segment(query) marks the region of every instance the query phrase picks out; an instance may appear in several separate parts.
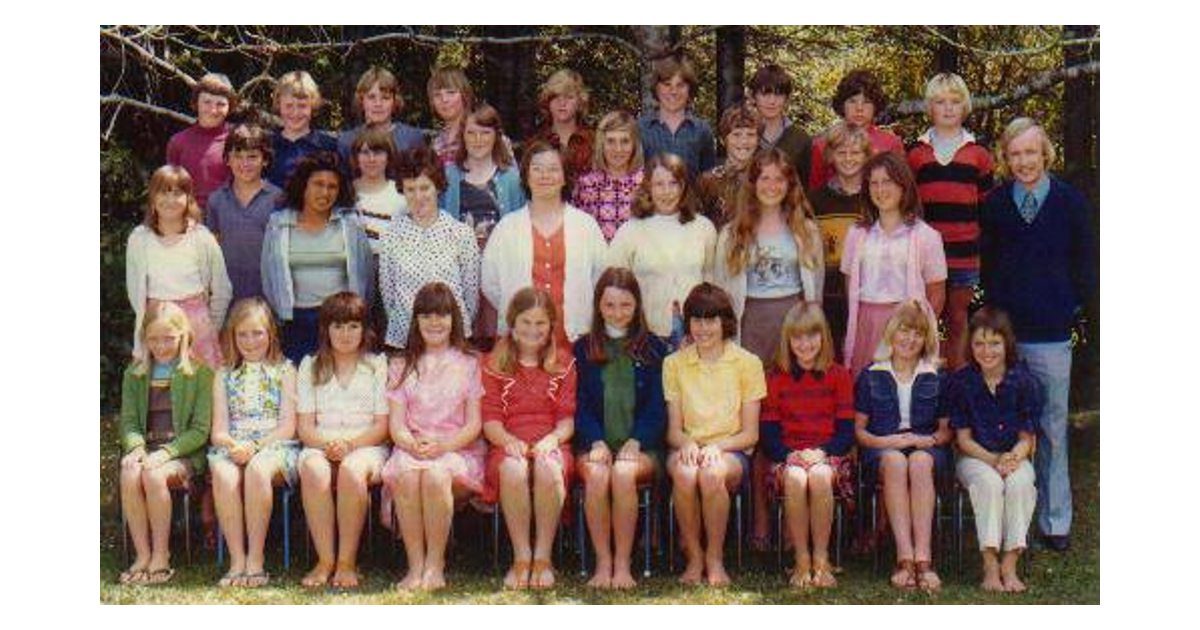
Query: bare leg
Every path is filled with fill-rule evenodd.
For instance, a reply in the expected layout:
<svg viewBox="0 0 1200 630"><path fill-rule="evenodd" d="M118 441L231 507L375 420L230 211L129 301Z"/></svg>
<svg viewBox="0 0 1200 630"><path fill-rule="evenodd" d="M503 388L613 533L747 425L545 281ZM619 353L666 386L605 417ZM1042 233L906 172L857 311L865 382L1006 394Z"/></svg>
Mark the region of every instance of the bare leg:
<svg viewBox="0 0 1200 630"><path fill-rule="evenodd" d="M230 561L227 576L238 576L231 578L222 578L220 586L237 586L246 571L246 549L242 502L241 482L242 472L239 466L229 461L214 461L211 466L213 491L216 513L225 539Z"/></svg>
<svg viewBox="0 0 1200 630"><path fill-rule="evenodd" d="M169 545L172 504L170 493L170 485L173 479L177 479L187 474L184 464L177 460L172 460L152 470L143 469L142 484L146 494L146 503L151 535L151 558L148 569L151 573L170 570L170 550Z"/></svg>
<svg viewBox="0 0 1200 630"><path fill-rule="evenodd" d="M682 542L682 550L687 558L686 568L678 580L686 584L698 584L702 578L704 570L704 556L700 541L701 514L700 499L698 495L698 483L699 471L697 467L680 463L677 454L673 454L669 457L668 468L673 481L673 495L676 517Z"/></svg>
<svg viewBox="0 0 1200 630"><path fill-rule="evenodd" d="M584 510L590 536L596 556L596 566L594 574L587 585L596 588L610 588L612 581L612 553L610 545L610 525L612 521L610 510L610 478L612 470L608 465L584 460L579 467L580 476L584 484Z"/></svg>
<svg viewBox="0 0 1200 630"><path fill-rule="evenodd" d="M912 509L912 526L915 560L919 563L932 563L931 549L932 530L936 497L934 483L934 465L932 456L922 451L917 451L910 454L908 467L909 477L910 498ZM918 573L918 581L928 590L937 590L941 586L940 578L931 567Z"/></svg>
<svg viewBox="0 0 1200 630"><path fill-rule="evenodd" d="M530 476L528 460L506 457L499 466L500 502L513 551L513 559L514 569L507 574L504 581L506 588L522 588L528 585L529 576L514 570L520 567L526 573L532 558L532 550L530 542L531 513Z"/></svg>
<svg viewBox="0 0 1200 630"><path fill-rule="evenodd" d="M1024 592L1027 587L1019 577L1018 572L1018 561L1023 549L1013 549L1004 552L1001 560L1000 569L1000 575L1005 592Z"/></svg>
<svg viewBox="0 0 1200 630"><path fill-rule="evenodd" d="M896 548L897 566L908 564L910 570L898 569L891 577L891 585L902 588L912 588L916 586L915 575L910 571L914 558L908 483L908 459L898 451L890 450L883 453L879 461L879 476L883 484L884 504L889 524L892 530Z"/></svg>
<svg viewBox="0 0 1200 630"><path fill-rule="evenodd" d="M247 575L260 575L264 573L264 551L273 505L273 481L277 475L282 475L282 471L273 455L269 458L256 455L245 469L243 480L243 489L245 500L245 518L248 542L248 550L245 568ZM246 585L251 586L261 585L252 578Z"/></svg>
<svg viewBox="0 0 1200 630"><path fill-rule="evenodd" d="M631 557L637 524L638 510L637 486L639 482L650 480L654 474L654 461L648 456L641 452L638 461L618 461L614 463L612 481L613 512L612 516L614 536L614 564L612 574L612 587L620 589L628 589L636 586L631 569Z"/></svg>
<svg viewBox="0 0 1200 630"><path fill-rule="evenodd" d="M724 453L719 461L700 470L698 482L702 501L703 520L706 534L705 562L708 584L712 586L722 586L730 584L730 579L723 565L724 544L730 505L730 486L736 487L737 483L741 479L742 469L740 461L732 454Z"/></svg>
<svg viewBox="0 0 1200 630"><path fill-rule="evenodd" d="M826 464L818 464L808 468L808 484L810 531L811 536L814 573L814 585L821 587L831 587L836 585L836 581L833 577L829 560L829 546L834 514L834 500L833 491L834 473L832 468Z"/></svg>
<svg viewBox="0 0 1200 630"><path fill-rule="evenodd" d="M427 548L421 585L424 590L436 590L445 586L445 554L454 505L452 474L441 468L433 468L423 473L421 489L425 533Z"/></svg>
<svg viewBox="0 0 1200 630"><path fill-rule="evenodd" d="M808 545L810 520L808 498L809 476L806 470L798 466L788 466L784 469L784 492L786 524L794 546L794 569L790 584L802 588L812 586L812 560Z"/></svg>
<svg viewBox="0 0 1200 630"><path fill-rule="evenodd" d="M346 456L339 468L337 476L337 498L338 554L335 572L331 580L333 586L343 588L356 588L359 584L359 576L357 572L357 554L362 531L367 515L369 496L369 486L372 481L377 481L378 472L370 470L374 464L371 460L366 449L360 449Z"/></svg>
<svg viewBox="0 0 1200 630"><path fill-rule="evenodd" d="M122 468L120 478L122 508L135 552L134 562L124 574L133 580L139 580L138 574L145 572L148 568L151 556L151 550L148 517L142 483L142 468L140 463L127 468Z"/></svg>
<svg viewBox="0 0 1200 630"><path fill-rule="evenodd" d="M314 454L305 458L300 465L301 495L306 519L317 557L317 563L302 579L302 585L309 587L325 586L335 566L334 538L335 532L335 514L332 493L332 467L322 454Z"/></svg>
<svg viewBox="0 0 1200 630"><path fill-rule="evenodd" d="M421 479L424 473L418 470L411 470L401 473L396 479L389 479L396 513L407 556L408 571L397 587L403 590L413 590L420 586L426 562L424 521L421 500Z"/></svg>
<svg viewBox="0 0 1200 630"><path fill-rule="evenodd" d="M540 560L544 563L551 563L551 555L553 544L561 517L561 512L565 501L566 489L561 466L557 460L546 458L536 458L534 464L534 484L533 493L536 528L536 541L533 554L535 565ZM552 568L548 568L531 575L531 586L546 588L553 587L555 580Z"/></svg>

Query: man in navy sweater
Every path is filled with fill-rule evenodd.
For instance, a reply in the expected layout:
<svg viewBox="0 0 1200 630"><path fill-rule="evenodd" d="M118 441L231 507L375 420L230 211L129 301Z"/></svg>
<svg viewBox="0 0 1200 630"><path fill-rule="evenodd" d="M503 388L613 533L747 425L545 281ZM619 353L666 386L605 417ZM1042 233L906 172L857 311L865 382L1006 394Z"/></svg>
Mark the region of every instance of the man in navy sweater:
<svg viewBox="0 0 1200 630"><path fill-rule="evenodd" d="M1098 290L1098 241L1091 224L1090 210L1082 194L1068 184L1047 174L1046 168L1054 159L1054 148L1043 128L1030 118L1020 118L1010 123L1000 138L1000 151L1011 178L992 190L981 213L981 277L985 302L1008 312L1015 327L1019 353L1043 386L1046 399L1039 425L1039 443L1034 462L1037 473L1039 525L1047 547L1059 551L1068 550L1072 510L1068 466L1067 420L1072 353L1071 330L1082 303L1091 303Z"/></svg>

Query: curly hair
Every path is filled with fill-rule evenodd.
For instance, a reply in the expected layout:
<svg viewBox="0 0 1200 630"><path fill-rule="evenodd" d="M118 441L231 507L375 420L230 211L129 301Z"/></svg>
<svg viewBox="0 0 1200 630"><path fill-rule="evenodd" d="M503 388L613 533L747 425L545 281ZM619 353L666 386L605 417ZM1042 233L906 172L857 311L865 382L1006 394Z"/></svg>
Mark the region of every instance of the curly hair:
<svg viewBox="0 0 1200 630"><path fill-rule="evenodd" d="M351 208L355 205L352 188L347 180L341 159L335 152L321 151L307 155L299 161L285 185L285 196L286 206L299 212L303 210L305 193L310 177L319 172L332 172L337 176L339 186L334 208Z"/></svg>
<svg viewBox="0 0 1200 630"><path fill-rule="evenodd" d="M879 81L870 71L863 69L856 69L848 73L842 78L837 87L830 106L839 117L845 117L844 107L847 100L860 94L872 102L877 113L882 112L888 106L888 100Z"/></svg>

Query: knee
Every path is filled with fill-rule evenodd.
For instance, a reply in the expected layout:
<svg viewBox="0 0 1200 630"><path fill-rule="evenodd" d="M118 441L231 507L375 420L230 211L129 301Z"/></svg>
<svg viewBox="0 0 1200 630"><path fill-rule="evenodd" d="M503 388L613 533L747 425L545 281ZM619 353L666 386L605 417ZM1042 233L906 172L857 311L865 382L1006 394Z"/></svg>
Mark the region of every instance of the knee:
<svg viewBox="0 0 1200 630"><path fill-rule="evenodd" d="M339 468L338 474L337 485L339 493L350 492L354 492L358 493L365 492L367 488L367 475L362 471L353 467L344 465Z"/></svg>
<svg viewBox="0 0 1200 630"><path fill-rule="evenodd" d="M562 475L560 467L555 463L544 458L538 458L534 464L534 475L535 485L545 488L553 487L561 481Z"/></svg>
<svg viewBox="0 0 1200 630"><path fill-rule="evenodd" d="M143 468L139 463L135 465L121 469L120 480L122 487L127 490L140 489L142 484Z"/></svg>
<svg viewBox="0 0 1200 630"><path fill-rule="evenodd" d="M903 454L897 451L886 451L881 457L879 461L879 472L881 477L886 481L898 481L906 477L908 473L908 460Z"/></svg>
<svg viewBox="0 0 1200 630"><path fill-rule="evenodd" d="M611 470L608 465L590 462L584 464L583 470L586 471L584 475L586 489L591 492L602 491L607 488L610 482L611 474Z"/></svg>
<svg viewBox="0 0 1200 630"><path fill-rule="evenodd" d="M614 487L627 488L636 486L638 466L636 462L622 461L614 462L612 469L612 484Z"/></svg>
<svg viewBox="0 0 1200 630"><path fill-rule="evenodd" d="M499 466L499 476L501 484L510 486L517 485L527 485L529 476L528 463L524 460L511 457L506 457Z"/></svg>
<svg viewBox="0 0 1200 630"><path fill-rule="evenodd" d="M429 491L441 491L450 487L452 480L450 474L445 470L441 468L432 468L423 472L421 476L421 487Z"/></svg>
<svg viewBox="0 0 1200 630"><path fill-rule="evenodd" d="M318 457L310 456L303 461L300 467L300 474L301 482L304 487L320 488L328 485L331 477L331 470L327 462Z"/></svg>
<svg viewBox="0 0 1200 630"><path fill-rule="evenodd" d="M831 467L825 464L817 464L808 470L810 489L813 491L827 491L832 489L834 477L833 471Z"/></svg>
<svg viewBox="0 0 1200 630"><path fill-rule="evenodd" d="M161 468L151 470L147 469L142 469L141 480L142 487L148 492L165 490L167 486L167 476L162 472Z"/></svg>
<svg viewBox="0 0 1200 630"><path fill-rule="evenodd" d="M925 452L921 451L915 451L908 457L908 471L910 479L912 482L932 480L932 475L934 468L934 461L932 456Z"/></svg>
<svg viewBox="0 0 1200 630"><path fill-rule="evenodd" d="M808 473L798 466L786 466L784 476L785 495L790 498L802 498L806 493L809 482L809 477Z"/></svg>
<svg viewBox="0 0 1200 630"><path fill-rule="evenodd" d="M390 488L393 498L399 503L407 504L416 500L421 482L421 471L408 471L393 477L394 483Z"/></svg>
<svg viewBox="0 0 1200 630"><path fill-rule="evenodd" d="M692 465L688 465L676 462L674 466L669 470L674 488L690 490L696 488L698 477L698 468Z"/></svg>
<svg viewBox="0 0 1200 630"><path fill-rule="evenodd" d="M724 465L719 464L716 464L703 468L699 473L698 478L698 482L702 495L709 496L719 493L723 493L726 491L725 482L725 476L726 469Z"/></svg>
<svg viewBox="0 0 1200 630"><path fill-rule="evenodd" d="M246 468L244 474L245 484L260 487L270 484L274 475L274 470L272 465L260 459L253 459Z"/></svg>

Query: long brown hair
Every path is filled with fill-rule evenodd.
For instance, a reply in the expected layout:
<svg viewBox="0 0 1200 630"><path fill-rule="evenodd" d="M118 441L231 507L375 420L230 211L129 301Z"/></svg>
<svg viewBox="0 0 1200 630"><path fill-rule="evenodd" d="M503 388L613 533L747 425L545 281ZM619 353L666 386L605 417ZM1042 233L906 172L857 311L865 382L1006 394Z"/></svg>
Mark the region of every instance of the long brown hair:
<svg viewBox="0 0 1200 630"><path fill-rule="evenodd" d="M818 264L817 255L818 236L814 234L815 216L813 209L803 191L796 171L784 153L776 148L756 153L749 167L747 184L739 194L738 209L732 222L726 227L730 232L731 242L725 263L732 274L740 273L748 264L751 244L755 241L758 224L761 219L761 208L755 192L755 184L767 166L776 166L787 181L788 191L782 202L781 212L799 248L800 264L812 270Z"/></svg>
<svg viewBox="0 0 1200 630"><path fill-rule="evenodd" d="M498 169L508 169L515 163L509 144L505 141L503 124L498 111L489 104L483 103L465 115L462 131L465 139L465 128L468 121L473 121L476 125L490 129L494 132L492 159ZM455 157L455 161L459 168L465 170L465 166L468 155L465 140L460 145Z"/></svg>
<svg viewBox="0 0 1200 630"><path fill-rule="evenodd" d="M312 366L314 385L324 385L334 376L334 356L329 330L332 325L351 322L359 322L363 329L361 342L359 348L359 360L372 351L375 344L375 332L370 323L370 308L363 299L353 292L343 291L330 296L323 301L318 312L318 350Z"/></svg>
<svg viewBox="0 0 1200 630"><path fill-rule="evenodd" d="M550 323L547 344L539 351L539 363L546 372L557 375L559 368L556 358L558 350L554 331L558 316L557 309L549 292L533 287L526 287L516 292L511 299L505 316L508 332L497 343L491 355L491 369L510 376L516 373L518 362L518 349L514 335L515 323L518 315L535 308L541 308L546 314Z"/></svg>
<svg viewBox="0 0 1200 630"><path fill-rule="evenodd" d="M652 216L657 212L651 195L652 185L652 176L655 169L661 167L671 174L683 190L678 203L678 219L681 224L689 223L699 214L700 204L693 183L689 177L687 165L679 156L664 151L653 156L644 164L644 176L635 193L631 208L633 216L640 219Z"/></svg>
<svg viewBox="0 0 1200 630"><path fill-rule="evenodd" d="M609 267L602 274L597 282L594 294L592 324L586 348L587 360L603 365L608 361L605 343L609 338L600 307L604 291L610 287L625 291L633 295L635 302L635 308L633 318L626 336L622 341L626 352L632 357L641 362L652 362L662 358L653 356L648 341L649 335L644 313L642 296L639 284L633 272L624 267Z"/></svg>
<svg viewBox="0 0 1200 630"><path fill-rule="evenodd" d="M199 225L203 219L203 214L196 197L193 178L184 167L169 164L160 167L154 171L148 184L147 203L143 220L143 224L153 230L155 234L162 235L159 225L159 219L156 206L156 197L165 192L178 190L186 194L187 198L184 220L186 231L188 219Z"/></svg>
<svg viewBox="0 0 1200 630"><path fill-rule="evenodd" d="M871 156L864 165L861 172L862 182L860 193L862 200L858 225L869 229L879 218L879 209L871 198L869 187L871 172L882 168L891 180L902 188L903 192L900 209L904 222L910 226L923 216L923 206L920 199L916 182L911 170L904 158L892 151L884 151Z"/></svg>
<svg viewBox="0 0 1200 630"><path fill-rule="evenodd" d="M449 342L450 347L464 353L468 352L464 331L463 318L452 290L443 282L431 282L423 286L415 296L412 311L412 319L405 347L401 354L404 360L404 367L398 382L402 384L411 373L416 373L419 379L418 362L427 350L424 338L420 331L419 316L428 314L451 315L452 323Z"/></svg>

